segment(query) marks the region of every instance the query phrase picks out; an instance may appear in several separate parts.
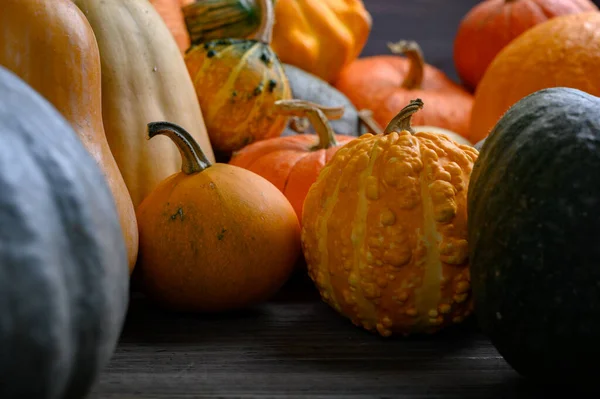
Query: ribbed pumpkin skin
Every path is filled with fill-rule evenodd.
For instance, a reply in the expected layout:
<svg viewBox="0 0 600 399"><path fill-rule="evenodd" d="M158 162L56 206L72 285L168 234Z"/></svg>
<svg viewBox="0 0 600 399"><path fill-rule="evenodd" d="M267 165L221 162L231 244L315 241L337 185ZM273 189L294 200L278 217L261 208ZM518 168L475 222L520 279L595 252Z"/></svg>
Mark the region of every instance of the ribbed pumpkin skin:
<svg viewBox="0 0 600 399"><path fill-rule="evenodd" d="M0 67L0 234L2 241L0 253L0 396L4 399L60 399L84 397L111 356L118 340L128 303L128 266L127 253L116 207L105 177L65 119L41 96L5 68Z"/></svg>
<svg viewBox="0 0 600 399"><path fill-rule="evenodd" d="M288 118L274 115L273 106L276 101L290 99L291 91L283 68L277 57L268 45L255 40L222 39L208 42L191 48L186 55L186 62L189 73L193 80L213 148L221 153L229 153L256 141L279 136L285 128Z"/></svg>
<svg viewBox="0 0 600 399"><path fill-rule="evenodd" d="M510 107L526 96L542 89L553 87L572 87L596 95L600 95L600 76L597 72L597 67L600 63L600 41L597 36L600 29L600 12L589 12L557 17L533 27L514 40L499 53L487 70L476 91L471 118L469 140L475 143L486 137L497 122Z"/></svg>
<svg viewBox="0 0 600 399"><path fill-rule="evenodd" d="M249 170L265 178L276 186L286 197L292 205L299 219L302 220L302 209L305 197L310 187L316 180L320 171L340 147L356 137L336 135L338 145L330 148L313 150L312 148L320 142L316 134L303 134L289 137L279 137L266 140L249 145L233 155L229 163Z"/></svg>
<svg viewBox="0 0 600 399"><path fill-rule="evenodd" d="M146 124L158 120L169 120L183 127L192 134L210 160L214 162L214 154L207 134L202 112L180 51L172 35L158 13L147 0L74 0L89 20L99 45L102 64L102 109L104 125L109 144L132 198L133 203L136 208L145 196L161 181L181 169L181 158L177 150L167 138L160 137L150 142L146 138Z"/></svg>
<svg viewBox="0 0 600 399"><path fill-rule="evenodd" d="M600 227L600 132L600 99L579 90L563 88L552 88L539 91L520 100L502 117L484 143L479 158L474 166L469 189L469 238L474 301L479 325L508 363L523 375L541 380L597 385L600 325L600 270L598 266Z"/></svg>
<svg viewBox="0 0 600 399"><path fill-rule="evenodd" d="M466 199L470 172L478 151L468 146L458 146L443 136L430 133L411 133L404 131L381 135L366 134L343 146L323 169L306 197L303 211L302 244L310 276L326 302L357 325L385 336L395 334L430 333L450 324L460 322L472 312L470 285L466 223Z"/></svg>
<svg viewBox="0 0 600 399"><path fill-rule="evenodd" d="M122 228L127 244L130 268L132 271L137 258L138 244L138 232L132 200L108 143L102 122L101 74L98 48L92 29L84 16L70 0L2 0L0 16L0 64L12 71L53 105L72 126L88 151L102 168L117 204Z"/></svg>

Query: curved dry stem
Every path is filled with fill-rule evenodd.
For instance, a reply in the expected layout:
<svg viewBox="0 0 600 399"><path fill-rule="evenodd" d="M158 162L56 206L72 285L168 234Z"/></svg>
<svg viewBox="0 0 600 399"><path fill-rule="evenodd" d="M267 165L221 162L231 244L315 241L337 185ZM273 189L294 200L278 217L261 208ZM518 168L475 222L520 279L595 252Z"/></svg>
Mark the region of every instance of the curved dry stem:
<svg viewBox="0 0 600 399"><path fill-rule="evenodd" d="M272 34L273 28L275 21L275 15L274 8L272 0L257 0L257 4L261 11L261 21L258 29L252 37L254 39L262 42L266 44L270 44L272 40Z"/></svg>
<svg viewBox="0 0 600 399"><path fill-rule="evenodd" d="M170 138L176 145L182 157L182 172L189 175L190 174L201 172L211 166L212 164L205 155L199 145L189 133L185 129L180 126L170 122L163 122L151 122L147 124L148 138L150 139L158 135L164 135Z"/></svg>
<svg viewBox="0 0 600 399"><path fill-rule="evenodd" d="M401 41L394 43L389 42L387 45L391 52L396 55L405 55L409 60L410 64L408 72L401 86L403 88L410 90L418 89L421 88L424 76L425 60L421 49L417 42L413 41L401 40Z"/></svg>
<svg viewBox="0 0 600 399"><path fill-rule="evenodd" d="M328 119L338 119L342 117L344 112L344 107L327 107L304 100L293 99L291 100L279 100L275 102L276 112L282 115L308 118L319 138L319 144L313 149L326 149L338 145L334 132L329 123Z"/></svg>
<svg viewBox="0 0 600 399"><path fill-rule="evenodd" d="M358 111L358 117L361 124L365 125L370 132L374 134L383 134L384 131L382 127L377 123L373 117L373 112L368 109L363 109Z"/></svg>
<svg viewBox="0 0 600 399"><path fill-rule="evenodd" d="M400 132L405 130L413 134L415 133L411 125L411 119L413 114L422 109L424 105L421 99L414 99L416 100L411 100L409 104L405 107L393 118L384 131L384 134L388 134L392 132Z"/></svg>

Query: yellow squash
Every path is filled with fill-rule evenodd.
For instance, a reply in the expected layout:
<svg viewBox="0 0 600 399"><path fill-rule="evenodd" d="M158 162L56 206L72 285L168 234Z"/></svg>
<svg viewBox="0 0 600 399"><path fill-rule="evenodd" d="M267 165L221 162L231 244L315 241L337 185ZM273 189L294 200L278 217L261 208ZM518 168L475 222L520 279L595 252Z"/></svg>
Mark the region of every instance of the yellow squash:
<svg viewBox="0 0 600 399"><path fill-rule="evenodd" d="M199 103L184 61L175 40L160 16L147 0L74 0L88 19L94 31L100 50L102 74L102 106L104 126L110 147L136 207L158 183L181 169L181 157L167 137L161 137L151 141L147 140L146 127L149 122L160 120L169 120L185 128L200 145L208 158L213 162L214 156Z"/></svg>
<svg viewBox="0 0 600 399"><path fill-rule="evenodd" d="M276 0L276 21L273 32L272 47L282 62L294 65L314 74L329 82L333 81L339 74L342 68L357 58L366 43L371 30L372 20L370 14L365 8L362 0Z"/></svg>

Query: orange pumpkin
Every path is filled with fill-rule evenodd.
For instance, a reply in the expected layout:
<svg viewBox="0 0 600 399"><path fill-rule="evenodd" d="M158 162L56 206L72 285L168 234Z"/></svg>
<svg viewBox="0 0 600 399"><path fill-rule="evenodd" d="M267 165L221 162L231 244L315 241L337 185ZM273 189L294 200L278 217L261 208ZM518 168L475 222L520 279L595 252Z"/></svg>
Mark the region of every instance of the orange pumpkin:
<svg viewBox="0 0 600 399"><path fill-rule="evenodd" d="M597 6L590 0L486 0L479 3L468 12L460 23L454 45L454 58L455 66L460 78L468 89L475 90L489 65L500 51L513 40L522 33L536 25L558 16L597 10Z"/></svg>
<svg viewBox="0 0 600 399"><path fill-rule="evenodd" d="M212 146L215 151L226 157L233 152L253 142L279 136L284 131L288 118L275 113L274 103L278 100L292 99L291 89L282 65L270 46L274 18L272 0L260 0L262 20L261 27L253 39L220 39L193 46L185 55L186 64L196 90Z"/></svg>
<svg viewBox="0 0 600 399"><path fill-rule="evenodd" d="M71 125L87 150L94 158L103 171L115 200L128 252L129 270L131 274L135 265L138 251L138 232L134 206L124 180L109 146L102 120L101 77L101 61L97 42L92 29L84 15L71 0L2 0L0 19L0 64L13 72L51 103Z"/></svg>
<svg viewBox="0 0 600 399"><path fill-rule="evenodd" d="M473 147L457 144L445 136L432 133L412 133L410 122L412 115L424 105L417 99L404 108L391 122L382 134L365 134L342 147L322 170L306 197L302 222L302 244L310 276L319 290L323 300L355 324L385 336L395 334L432 333L446 326L463 321L472 311L468 257L466 201L470 174L478 153Z"/></svg>
<svg viewBox="0 0 600 399"><path fill-rule="evenodd" d="M184 53L190 46L190 37L185 22L182 7L189 4L190 0L150 0L150 2L160 15L174 38L181 52Z"/></svg>
<svg viewBox="0 0 600 399"><path fill-rule="evenodd" d="M436 126L457 132L462 135L468 134L470 115L473 100L472 95L451 80L440 70L425 63L422 52L418 44L412 41L401 41L397 43L388 45L393 55L383 55L360 58L344 68L334 85L348 97L358 109L373 109L373 117L380 125L385 126L390 122L411 98L420 98L428 104L428 108L413 117L415 124ZM398 56L403 53L405 57Z"/></svg>
<svg viewBox="0 0 600 399"><path fill-rule="evenodd" d="M331 158L340 146L356 138L352 136L336 135L327 121L327 117L340 118L343 114L343 108L327 108L302 100L276 101L277 112L289 116L308 117L317 134L302 134L284 137L278 137L254 143L235 153L229 163L252 171L264 177L276 186L288 199L294 208L300 221L302 216L302 207L307 192L316 179L320 170Z"/></svg>
<svg viewBox="0 0 600 399"><path fill-rule="evenodd" d="M191 135L181 127L167 122L149 123L149 136L166 135L174 141L182 155L182 171L164 180L146 197L137 210L140 235L140 249L137 267L141 289L162 306L179 311L193 311L214 312L242 308L267 299L277 291L290 276L300 255L300 231L298 219L290 203L280 191L264 178L243 168L221 163L211 164Z"/></svg>
<svg viewBox="0 0 600 399"><path fill-rule="evenodd" d="M557 17L531 28L505 47L490 65L476 91L473 109L469 138L471 142L476 143L486 137L492 128L506 111L513 105L528 95L545 88L556 87L571 87L600 97L600 78L597 72L597 67L600 63L600 42L597 37L600 30L600 12L594 11Z"/></svg>

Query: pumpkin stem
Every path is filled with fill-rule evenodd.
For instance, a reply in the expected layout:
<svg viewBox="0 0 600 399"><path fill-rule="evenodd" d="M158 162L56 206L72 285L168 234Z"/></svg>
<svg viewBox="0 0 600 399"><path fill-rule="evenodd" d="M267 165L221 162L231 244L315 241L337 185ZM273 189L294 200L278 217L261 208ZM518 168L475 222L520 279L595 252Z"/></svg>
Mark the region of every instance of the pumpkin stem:
<svg viewBox="0 0 600 399"><path fill-rule="evenodd" d="M149 140L157 135L164 135L169 137L177 146L182 157L182 172L188 175L203 171L213 164L207 158L198 144L190 134L182 127L170 122L150 122L147 126Z"/></svg>
<svg viewBox="0 0 600 399"><path fill-rule="evenodd" d="M317 133L319 138L319 143L312 149L326 149L338 145L335 134L328 121L328 118L333 120L341 118L344 112L344 107L327 107L304 100L294 99L290 100L279 100L275 102L276 111L283 115L301 117L307 117Z"/></svg>
<svg viewBox="0 0 600 399"><path fill-rule="evenodd" d="M408 72L401 86L403 88L409 90L417 89L421 88L424 76L425 60L420 46L414 41L401 40L401 41L394 43L388 43L387 45L392 54L399 55L403 54L408 58L410 63Z"/></svg>
<svg viewBox="0 0 600 399"><path fill-rule="evenodd" d="M260 41L266 44L270 44L272 40L272 34L273 28L275 21L275 15L274 8L272 0L257 0L261 11L261 20L260 25L257 31L253 37L253 39Z"/></svg>
<svg viewBox="0 0 600 399"><path fill-rule="evenodd" d="M421 99L414 99L416 100L411 100L409 104L402 109L391 121L385 129L383 134L388 134L392 132L396 132L407 131L413 134L415 133L411 126L411 119L413 114L422 109L424 105Z"/></svg>
<svg viewBox="0 0 600 399"><path fill-rule="evenodd" d="M377 123L373 117L373 112L368 109L363 109L358 112L358 116L360 123L364 124L367 128L369 130L375 135L379 134L383 134L383 128Z"/></svg>

